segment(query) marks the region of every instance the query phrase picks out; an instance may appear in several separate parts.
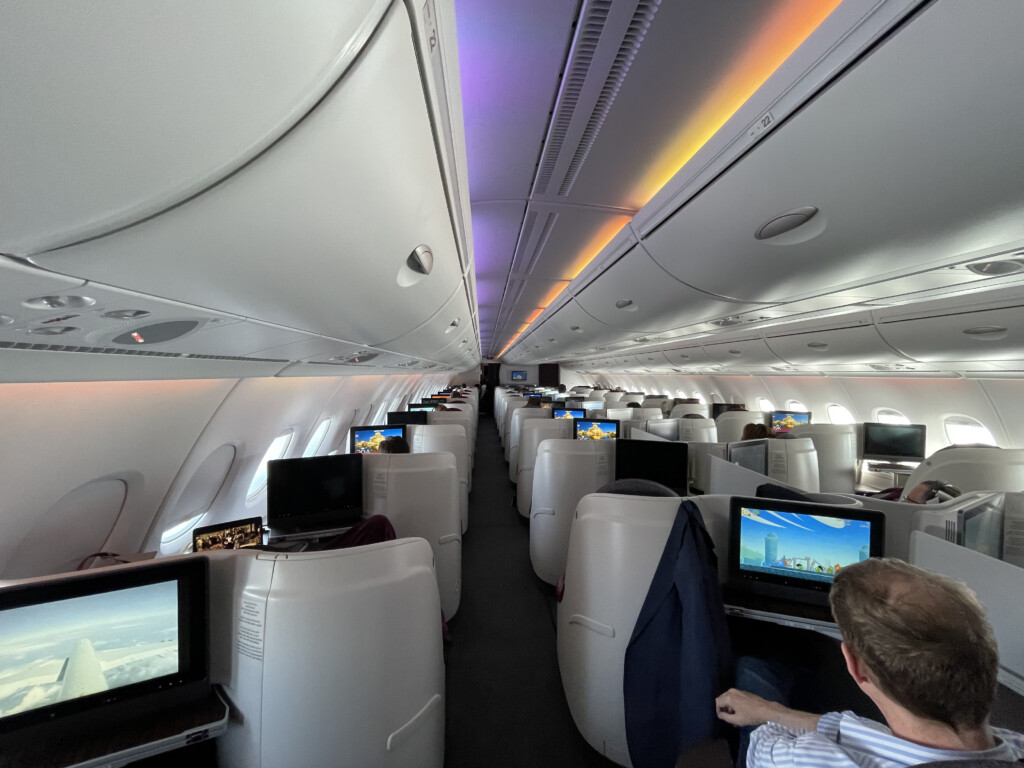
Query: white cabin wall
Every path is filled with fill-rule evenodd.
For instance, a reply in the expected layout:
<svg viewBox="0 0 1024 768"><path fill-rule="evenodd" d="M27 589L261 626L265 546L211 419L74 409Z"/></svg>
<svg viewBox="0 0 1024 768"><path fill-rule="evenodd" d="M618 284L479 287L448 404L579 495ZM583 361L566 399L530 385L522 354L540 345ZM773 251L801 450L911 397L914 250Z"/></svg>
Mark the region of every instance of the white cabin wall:
<svg viewBox="0 0 1024 768"><path fill-rule="evenodd" d="M127 554L158 548L163 531L185 518L196 517L196 503L210 507L197 523L265 514L265 493L245 502L253 473L273 438L287 430L295 431L286 456L299 456L314 430L327 417L333 422L317 453L347 449L347 432L354 420L373 417L448 385L450 374L359 376L19 384L0 384L0 489L0 577L43 575L73 568L84 556L101 550ZM179 551L190 540L188 529L162 551ZM221 446L230 446L217 457L234 455L229 465L206 461Z"/></svg>
<svg viewBox="0 0 1024 768"><path fill-rule="evenodd" d="M1024 400L1024 380L908 377L788 377L726 376L646 375L609 373L594 376L603 385L656 392L675 397L689 397L698 392L710 404L713 394L721 398L718 402L744 402L749 410L757 410L757 398L763 396L770 400L776 408L786 409L788 400L796 399L808 407L815 422L828 423L827 408L830 404L842 405L850 411L857 422L874 421L879 408L892 408L904 414L911 422L927 425L927 450L929 454L949 445L942 422L947 415L960 414L975 418L990 429L1000 447L1024 448L1024 410L1019 406Z"/></svg>
<svg viewBox="0 0 1024 768"><path fill-rule="evenodd" d="M411 398L417 399L446 385L449 377L441 375L369 376L245 379L240 381L200 435L157 517L153 519L143 549L158 549L165 554L179 552L189 543L191 527L240 518L266 515L266 491L247 499L251 481L268 447L277 436L291 431L292 437L282 458L300 457L310 438L322 421L329 418L331 424L315 455L347 451L348 429L354 425L383 422L387 411L398 409ZM233 446L236 452L227 476L206 477L200 472L204 464L221 446ZM203 517L172 540L161 541L162 534L173 526L202 512L188 502L196 498L213 500ZM210 484L207 494L188 486L198 472L201 481Z"/></svg>
<svg viewBox="0 0 1024 768"><path fill-rule="evenodd" d="M5 575L14 553L18 552L17 575L40 575L23 571L35 558L44 572L106 546L116 530L119 542L132 541L131 552L138 547L155 512L202 430L235 384L234 379L208 380L19 384L0 385L0 478L3 490L0 502L0 573ZM103 477L125 482L128 491L120 510L104 510L102 532L86 519L65 520L57 504L63 497Z"/></svg>
<svg viewBox="0 0 1024 768"><path fill-rule="evenodd" d="M560 366L559 377L560 384L565 385L568 390L575 386L592 386L595 382L595 377L586 374L582 374L574 370L565 368L564 366Z"/></svg>

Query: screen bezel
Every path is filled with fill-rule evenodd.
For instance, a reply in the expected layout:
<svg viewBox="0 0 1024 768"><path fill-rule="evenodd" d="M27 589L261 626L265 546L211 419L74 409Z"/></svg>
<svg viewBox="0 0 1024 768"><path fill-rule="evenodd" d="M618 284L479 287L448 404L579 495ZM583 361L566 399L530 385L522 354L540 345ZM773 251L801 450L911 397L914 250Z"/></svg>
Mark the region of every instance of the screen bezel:
<svg viewBox="0 0 1024 768"><path fill-rule="evenodd" d="M890 424L874 422L864 422L863 428L862 453L861 458L868 461L920 462L925 460L927 432L924 424ZM912 429L918 433L921 446L920 455L911 456L877 451L869 451L869 434L878 430L892 429L893 428Z"/></svg>
<svg viewBox="0 0 1024 768"><path fill-rule="evenodd" d="M885 516L883 512L857 507L839 507L814 503L786 501L764 498L734 497L730 498L730 528L728 558L728 573L730 583L766 587L770 590L779 590L778 595L799 599L801 594L827 595L832 583L760 572L745 571L740 568L739 558L741 514L743 508L821 516L848 520L865 521L871 524L869 543L869 557L884 557L885 535Z"/></svg>
<svg viewBox="0 0 1024 768"><path fill-rule="evenodd" d="M262 532L263 525L263 521L262 517L257 516L253 517L200 527L194 528L192 532L193 552L209 551L197 549L197 544L200 537L208 534L243 526L252 525ZM258 546L257 543L248 547ZM262 543L262 533L261 534L261 540L259 543Z"/></svg>
<svg viewBox="0 0 1024 768"><path fill-rule="evenodd" d="M416 410L411 409L406 411L388 412L386 418L389 427L397 426L420 425L425 425L428 423L426 414L430 412L424 409ZM399 421L392 422L393 418Z"/></svg>
<svg viewBox="0 0 1024 768"><path fill-rule="evenodd" d="M727 443L726 450L726 460L737 465L744 469L757 472L767 476L770 462L770 445L769 438L758 438L750 440L738 441ZM732 453L734 446L740 446L741 448L759 446L763 446L764 462L763 469L755 470L750 470L750 468L737 463L733 460Z"/></svg>
<svg viewBox="0 0 1024 768"><path fill-rule="evenodd" d="M607 419L583 418L585 419L573 419L572 436L574 440L582 439L577 436L578 429L579 427L578 422L585 422L603 424L601 425L611 424L615 425L616 438L606 438L602 440L613 440L619 438L621 428L619 420Z"/></svg>
<svg viewBox="0 0 1024 768"><path fill-rule="evenodd" d="M387 430L400 429L402 438L408 441L408 434L407 425L403 425L375 424L376 425L352 426L349 431L349 454L364 453L376 453L376 451L370 452L358 452L355 447L357 431L378 430Z"/></svg>
<svg viewBox="0 0 1024 768"><path fill-rule="evenodd" d="M159 706L160 700L166 698L171 705L177 702L176 693L190 686L207 686L209 671L208 634L208 600L209 568L207 559L199 554L163 563L111 568L98 572L83 572L56 579L11 585L0 589L0 617L5 610L118 591L169 581L176 582L178 603L178 671L171 674L10 715L0 718L0 734L43 723L54 723L99 714L122 704L137 702Z"/></svg>
<svg viewBox="0 0 1024 768"><path fill-rule="evenodd" d="M688 493L688 446L684 442L637 440L622 438L615 440L615 479L641 479L656 482L669 488L684 498ZM649 458L649 454L662 452L675 454L672 458L678 460L678 475L677 480L682 485L666 483L663 478L652 476L658 474L652 471L649 475L630 475L624 478L621 472L621 460L623 453L634 451L638 453L640 458Z"/></svg>
<svg viewBox="0 0 1024 768"><path fill-rule="evenodd" d="M287 526L301 526L315 529L318 525L322 528L328 528L338 524L352 524L348 520L361 517L363 500L362 485L362 453L345 453L333 455L272 460L268 464L268 481L266 503L268 525L275 530ZM282 491L281 475L282 467L294 466L300 462L309 468L317 464L323 465L356 463L359 467L348 467L354 483L359 483L359 492L347 494L349 505L338 509L323 511L295 510L294 500L289 483L285 483ZM337 471L341 469L328 467Z"/></svg>
<svg viewBox="0 0 1024 768"><path fill-rule="evenodd" d="M775 416L780 415L784 416L789 415L798 415L807 417L807 424L811 425L812 413L809 411L774 410L767 414L767 426L771 435L786 434L789 430L785 432L777 431L774 426Z"/></svg>

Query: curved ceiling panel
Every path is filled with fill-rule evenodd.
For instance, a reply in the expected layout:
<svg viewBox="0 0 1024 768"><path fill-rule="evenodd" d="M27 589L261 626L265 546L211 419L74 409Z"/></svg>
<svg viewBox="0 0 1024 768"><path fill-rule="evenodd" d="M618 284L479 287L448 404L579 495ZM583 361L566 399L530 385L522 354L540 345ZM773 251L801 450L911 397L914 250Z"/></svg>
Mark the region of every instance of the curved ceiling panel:
<svg viewBox="0 0 1024 768"><path fill-rule="evenodd" d="M677 278L710 293L751 301L777 302L814 291L828 291L839 285L874 280L898 270L934 263L971 251L1024 237L1024 184L1024 134L1019 129L1024 106L1016 39L1024 21L1024 3L993 3L998 12L979 14L967 3L933 3L802 111L780 126L722 177L652 232L644 241L656 261ZM816 206L821 211L803 227L773 239L754 239L766 221L802 206ZM956 109L950 109L950 94L955 94Z"/></svg>
<svg viewBox="0 0 1024 768"><path fill-rule="evenodd" d="M389 4L380 0L348 0L342 3L319 0L255 4L241 0L210 3L194 0L153 5L120 0L87 0L69 5L58 0L35 0L4 7L0 70L5 71L4 108L0 113L0 162L6 181L0 193L0 250L21 254L64 243L139 219L189 195L229 172L277 139L311 107L354 59Z"/></svg>
<svg viewBox="0 0 1024 768"><path fill-rule="evenodd" d="M727 315L747 308L706 294L696 290L669 275L641 247L635 247L621 259L577 295L576 300L583 309L607 326L633 332L652 333L689 324L720 315Z"/></svg>
<svg viewBox="0 0 1024 768"><path fill-rule="evenodd" d="M366 51L340 84L310 117L271 150L225 182L173 210L110 236L37 256L32 260L49 268L146 293L330 337L371 345L397 338L426 322L445 303L461 280L460 265L405 7L397 3ZM421 243L430 247L432 258L417 262L410 256Z"/></svg>

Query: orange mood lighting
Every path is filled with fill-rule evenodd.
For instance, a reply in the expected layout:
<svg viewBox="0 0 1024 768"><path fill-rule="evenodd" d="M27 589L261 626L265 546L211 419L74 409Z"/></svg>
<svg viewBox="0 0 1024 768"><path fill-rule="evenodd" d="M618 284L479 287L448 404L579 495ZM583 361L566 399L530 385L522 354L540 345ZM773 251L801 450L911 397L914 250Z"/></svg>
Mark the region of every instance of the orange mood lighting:
<svg viewBox="0 0 1024 768"><path fill-rule="evenodd" d="M652 162L628 196L640 209L683 168L689 161L725 124L842 1L840 0L788 0L768 19L706 99L671 142ZM569 279L575 279L629 222L630 217L617 217L605 225L581 251L579 258L573 263ZM498 356L503 355L522 334L524 327L512 337ZM564 285L551 294L542 308L546 308L564 289Z"/></svg>

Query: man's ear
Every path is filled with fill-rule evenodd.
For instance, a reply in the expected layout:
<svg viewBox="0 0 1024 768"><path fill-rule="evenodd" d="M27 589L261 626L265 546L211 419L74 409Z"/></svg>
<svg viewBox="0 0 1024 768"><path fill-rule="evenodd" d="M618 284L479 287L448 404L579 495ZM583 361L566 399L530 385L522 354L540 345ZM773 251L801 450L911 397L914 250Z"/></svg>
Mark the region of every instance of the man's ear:
<svg viewBox="0 0 1024 768"><path fill-rule="evenodd" d="M841 648L847 667L849 673L855 682L860 686L870 681L867 674L867 669L863 662L852 650L845 642L841 642Z"/></svg>

